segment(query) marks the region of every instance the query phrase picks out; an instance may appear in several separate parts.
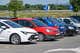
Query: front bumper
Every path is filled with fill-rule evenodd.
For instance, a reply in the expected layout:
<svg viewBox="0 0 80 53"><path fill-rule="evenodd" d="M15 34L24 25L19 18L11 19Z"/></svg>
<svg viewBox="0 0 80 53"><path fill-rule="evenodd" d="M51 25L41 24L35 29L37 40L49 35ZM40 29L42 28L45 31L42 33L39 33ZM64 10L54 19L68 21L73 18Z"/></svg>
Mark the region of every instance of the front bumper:
<svg viewBox="0 0 80 53"><path fill-rule="evenodd" d="M45 40L57 39L63 38L62 34L61 36L60 33L59 33L55 35L47 35L45 36Z"/></svg>
<svg viewBox="0 0 80 53"><path fill-rule="evenodd" d="M30 42L37 41L38 39L38 34L35 34L31 36L28 40L30 40Z"/></svg>
<svg viewBox="0 0 80 53"><path fill-rule="evenodd" d="M68 29L68 31L67 29L65 35L72 35L76 34L76 30L71 29L73 30Z"/></svg>
<svg viewBox="0 0 80 53"><path fill-rule="evenodd" d="M80 34L80 27L79 27L76 29L76 33L79 34Z"/></svg>

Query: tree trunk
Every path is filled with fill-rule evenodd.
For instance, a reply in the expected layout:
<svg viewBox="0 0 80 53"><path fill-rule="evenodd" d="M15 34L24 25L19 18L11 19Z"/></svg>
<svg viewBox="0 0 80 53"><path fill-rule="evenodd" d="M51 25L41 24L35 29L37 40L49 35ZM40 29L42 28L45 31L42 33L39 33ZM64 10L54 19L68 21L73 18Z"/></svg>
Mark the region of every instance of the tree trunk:
<svg viewBox="0 0 80 53"><path fill-rule="evenodd" d="M13 14L14 18L17 18L17 11L15 10L14 9Z"/></svg>

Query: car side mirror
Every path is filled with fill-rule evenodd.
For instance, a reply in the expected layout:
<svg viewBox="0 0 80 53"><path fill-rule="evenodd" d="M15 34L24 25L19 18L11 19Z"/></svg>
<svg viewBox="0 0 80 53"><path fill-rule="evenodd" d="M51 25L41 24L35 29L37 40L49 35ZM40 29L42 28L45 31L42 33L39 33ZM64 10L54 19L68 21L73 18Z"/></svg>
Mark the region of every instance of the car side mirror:
<svg viewBox="0 0 80 53"><path fill-rule="evenodd" d="M2 26L0 27L4 30L8 28L6 26Z"/></svg>

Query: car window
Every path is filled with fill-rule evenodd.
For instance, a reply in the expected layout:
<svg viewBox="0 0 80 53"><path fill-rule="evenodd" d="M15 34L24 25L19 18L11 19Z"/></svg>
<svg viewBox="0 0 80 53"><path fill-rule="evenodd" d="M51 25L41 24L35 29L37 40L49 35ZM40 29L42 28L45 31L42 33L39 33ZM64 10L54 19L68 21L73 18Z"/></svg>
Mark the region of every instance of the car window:
<svg viewBox="0 0 80 53"><path fill-rule="evenodd" d="M73 17L71 20L76 23L80 23L77 19L73 19Z"/></svg>
<svg viewBox="0 0 80 53"><path fill-rule="evenodd" d="M66 24L70 24L71 21L69 19L65 19L63 20Z"/></svg>
<svg viewBox="0 0 80 53"><path fill-rule="evenodd" d="M10 21L4 21L4 23L5 23L12 27L13 28L19 28L24 27L14 22Z"/></svg>
<svg viewBox="0 0 80 53"><path fill-rule="evenodd" d="M9 27L4 24L0 22L0 29L1 27L2 26L4 26Z"/></svg>
<svg viewBox="0 0 80 53"><path fill-rule="evenodd" d="M14 22L16 22L21 25L25 27L31 27L32 25L33 24L28 21L24 20L17 20Z"/></svg>
<svg viewBox="0 0 80 53"><path fill-rule="evenodd" d="M55 18L48 18L48 20L55 24L59 23L57 19Z"/></svg>
<svg viewBox="0 0 80 53"><path fill-rule="evenodd" d="M34 19L34 20L31 21L33 22L38 26L43 27L47 27L47 25L41 21L39 20Z"/></svg>

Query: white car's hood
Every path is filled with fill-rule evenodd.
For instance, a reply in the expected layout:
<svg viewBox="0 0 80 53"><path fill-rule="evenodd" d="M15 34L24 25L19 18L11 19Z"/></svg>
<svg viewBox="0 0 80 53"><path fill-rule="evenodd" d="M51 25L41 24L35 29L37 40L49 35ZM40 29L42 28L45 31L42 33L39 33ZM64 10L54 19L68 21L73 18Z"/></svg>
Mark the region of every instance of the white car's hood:
<svg viewBox="0 0 80 53"><path fill-rule="evenodd" d="M29 32L37 33L34 29L28 28L22 27L24 28L14 28L14 30L22 31Z"/></svg>
<svg viewBox="0 0 80 53"><path fill-rule="evenodd" d="M75 23L74 25L78 27L80 27L80 23Z"/></svg>

